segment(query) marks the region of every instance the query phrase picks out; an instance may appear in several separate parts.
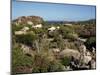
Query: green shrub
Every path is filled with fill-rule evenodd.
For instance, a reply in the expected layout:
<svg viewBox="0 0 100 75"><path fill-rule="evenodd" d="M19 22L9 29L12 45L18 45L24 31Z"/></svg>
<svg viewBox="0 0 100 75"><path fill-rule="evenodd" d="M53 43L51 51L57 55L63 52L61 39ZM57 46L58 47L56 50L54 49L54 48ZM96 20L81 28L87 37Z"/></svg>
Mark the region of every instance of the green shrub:
<svg viewBox="0 0 100 75"><path fill-rule="evenodd" d="M39 54L35 55L35 56L33 64L33 68L32 72L35 73L48 72L62 71L63 69L63 67L61 66L63 66L60 62L55 59L54 60L50 60L49 55L48 57L48 53L46 56L43 52L42 54Z"/></svg>
<svg viewBox="0 0 100 75"><path fill-rule="evenodd" d="M33 63L33 59L32 61L33 58L23 54L22 49L19 47L14 48L13 46L12 53L12 72L16 73L20 72L16 69L19 67L21 69L20 67L24 66L29 67L31 67Z"/></svg>
<svg viewBox="0 0 100 75"><path fill-rule="evenodd" d="M76 49L78 49L74 42L67 42L66 44L67 48L72 49L78 50Z"/></svg>
<svg viewBox="0 0 100 75"><path fill-rule="evenodd" d="M59 32L63 37L64 38L66 39L67 37L68 32L69 33L73 33L74 31L75 30L69 27L61 26L61 29L60 27Z"/></svg>
<svg viewBox="0 0 100 75"><path fill-rule="evenodd" d="M78 38L78 35L75 33L68 33L66 37L67 39L74 40Z"/></svg>
<svg viewBox="0 0 100 75"><path fill-rule="evenodd" d="M62 57L64 58L61 58L61 63L65 66L69 65L70 63L70 58L66 57Z"/></svg>
<svg viewBox="0 0 100 75"><path fill-rule="evenodd" d="M60 50L64 50L66 45L65 44L64 40L62 36L63 35L59 35L54 37L54 42L58 43L57 44L57 46Z"/></svg>
<svg viewBox="0 0 100 75"><path fill-rule="evenodd" d="M16 35L16 39L15 37L16 41L16 42L25 44L31 46L32 46L33 42L33 41L38 37L34 34L27 33L29 34Z"/></svg>
<svg viewBox="0 0 100 75"><path fill-rule="evenodd" d="M96 49L96 37L90 37L90 39L89 37L85 43L86 47L90 50L93 48L91 47L95 47Z"/></svg>

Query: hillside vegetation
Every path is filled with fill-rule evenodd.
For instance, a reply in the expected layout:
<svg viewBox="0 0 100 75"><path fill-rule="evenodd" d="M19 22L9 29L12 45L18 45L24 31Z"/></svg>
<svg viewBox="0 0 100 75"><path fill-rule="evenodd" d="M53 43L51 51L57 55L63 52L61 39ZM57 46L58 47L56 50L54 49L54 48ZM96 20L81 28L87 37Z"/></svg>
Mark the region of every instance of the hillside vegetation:
<svg viewBox="0 0 100 75"><path fill-rule="evenodd" d="M85 59L80 59L81 55L82 51L81 53L80 47L81 45L85 45L86 49L85 54L88 52L89 52L92 59L96 60L95 56L95 52L93 52L93 48L96 49L96 24L94 20L90 20L76 23L77 22L73 22L69 24L68 22L64 22L58 23L60 22L55 23L51 23L43 20L44 19L38 16L26 16L28 17L22 16L24 17L20 17L17 19L12 21L12 72L13 74L24 73L35 73L48 72L52 72L63 71L84 69L83 67L83 64L86 64L84 65L89 67L87 68L85 66L85 70L86 69L95 69L91 67L90 68L91 64L89 64L91 61L87 62L89 63L87 64L83 60ZM71 61L75 63L75 65L72 65ZM84 50L83 53L84 55Z"/></svg>

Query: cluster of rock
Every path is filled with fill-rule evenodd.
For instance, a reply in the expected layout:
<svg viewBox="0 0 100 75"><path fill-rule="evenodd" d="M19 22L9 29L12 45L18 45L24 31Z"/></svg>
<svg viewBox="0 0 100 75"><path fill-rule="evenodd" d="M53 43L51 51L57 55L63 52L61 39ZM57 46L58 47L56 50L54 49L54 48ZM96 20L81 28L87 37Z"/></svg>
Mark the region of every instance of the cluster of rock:
<svg viewBox="0 0 100 75"><path fill-rule="evenodd" d="M24 25L26 24L31 25L40 24L44 21L43 20L41 17L37 16L22 16L14 20L13 21L12 23L16 25Z"/></svg>
<svg viewBox="0 0 100 75"><path fill-rule="evenodd" d="M69 66L66 66L69 68L66 70L81 70L92 69L96 69L96 59L93 54L97 54L95 52L95 48L93 48L92 52L90 52L87 50L85 45L81 45L80 48L80 52L79 50L80 55L78 59L76 58L78 55L75 57L74 55L71 57L71 61Z"/></svg>

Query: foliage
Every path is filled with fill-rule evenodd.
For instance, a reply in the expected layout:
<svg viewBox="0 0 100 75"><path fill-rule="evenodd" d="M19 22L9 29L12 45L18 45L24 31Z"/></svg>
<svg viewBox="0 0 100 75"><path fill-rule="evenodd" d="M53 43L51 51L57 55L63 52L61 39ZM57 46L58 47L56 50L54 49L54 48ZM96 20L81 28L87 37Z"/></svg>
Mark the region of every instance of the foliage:
<svg viewBox="0 0 100 75"><path fill-rule="evenodd" d="M75 33L68 33L66 37L68 38L66 39L74 40L78 38L78 35Z"/></svg>
<svg viewBox="0 0 100 75"><path fill-rule="evenodd" d="M96 49L96 37L90 37L90 39L89 37L85 43L86 47L90 50L93 48L91 47L95 47Z"/></svg>
<svg viewBox="0 0 100 75"><path fill-rule="evenodd" d="M46 56L42 54L43 55L40 54L39 56L39 54L35 56L33 67L33 71L31 72L36 73L40 72L38 73L44 72L50 72L59 71L63 70L62 65L56 60L50 60L46 54Z"/></svg>
<svg viewBox="0 0 100 75"><path fill-rule="evenodd" d="M61 58L61 63L65 66L69 65L70 63L70 58L66 57L62 57L64 58Z"/></svg>
<svg viewBox="0 0 100 75"><path fill-rule="evenodd" d="M59 33L64 37L62 38L67 38L67 34L69 33L73 33L75 31L72 29L67 27L61 26L60 31L59 29Z"/></svg>
<svg viewBox="0 0 100 75"><path fill-rule="evenodd" d="M75 32L78 33L80 37L89 38L90 37L94 37L96 34L96 26L94 25L84 25L86 26L82 26L75 28Z"/></svg>
<svg viewBox="0 0 100 75"><path fill-rule="evenodd" d="M12 33L13 35L15 31L18 31L20 30L25 26L21 25L17 26L13 24L12 27Z"/></svg>
<svg viewBox="0 0 100 75"><path fill-rule="evenodd" d="M67 48L72 49L78 50L76 49L78 49L74 42L67 42L66 44Z"/></svg>
<svg viewBox="0 0 100 75"><path fill-rule="evenodd" d="M58 43L57 44L57 46L60 50L64 50L65 48L65 43L63 37L62 39L62 35L58 35L54 37L54 42Z"/></svg>
<svg viewBox="0 0 100 75"><path fill-rule="evenodd" d="M17 69L19 67L24 66L31 67L33 63L33 59L32 61L33 58L23 54L22 49L19 47L13 47L12 52L12 71L16 73L18 72Z"/></svg>
<svg viewBox="0 0 100 75"><path fill-rule="evenodd" d="M17 42L22 43L27 45L32 46L33 42L33 41L38 37L34 34L26 33L28 34L16 35L16 39L15 37L16 41Z"/></svg>

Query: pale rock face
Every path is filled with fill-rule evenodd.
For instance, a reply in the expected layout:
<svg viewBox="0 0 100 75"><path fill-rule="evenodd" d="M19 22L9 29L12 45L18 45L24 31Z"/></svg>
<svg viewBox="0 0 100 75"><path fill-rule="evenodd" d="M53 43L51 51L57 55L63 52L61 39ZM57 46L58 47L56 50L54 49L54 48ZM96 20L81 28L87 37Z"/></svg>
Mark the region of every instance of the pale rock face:
<svg viewBox="0 0 100 75"><path fill-rule="evenodd" d="M26 32L22 31L15 31L15 35L19 35L26 34Z"/></svg>
<svg viewBox="0 0 100 75"><path fill-rule="evenodd" d="M52 27L47 29L50 31L53 31L57 29L54 27Z"/></svg>
<svg viewBox="0 0 100 75"><path fill-rule="evenodd" d="M22 31L28 31L29 29L29 27L26 27L22 28Z"/></svg>
<svg viewBox="0 0 100 75"><path fill-rule="evenodd" d="M26 53L24 54L29 53L29 47L25 45L22 45L21 47L23 51L23 53Z"/></svg>
<svg viewBox="0 0 100 75"><path fill-rule="evenodd" d="M33 22L29 21L27 21L27 24L32 25L33 25Z"/></svg>
<svg viewBox="0 0 100 75"><path fill-rule="evenodd" d="M86 51L86 46L85 45L81 45L80 48L80 52L85 53Z"/></svg>
<svg viewBox="0 0 100 75"><path fill-rule="evenodd" d="M21 23L21 19L19 17L18 23Z"/></svg>
<svg viewBox="0 0 100 75"><path fill-rule="evenodd" d="M57 29L60 29L59 25L58 27L57 25Z"/></svg>
<svg viewBox="0 0 100 75"><path fill-rule="evenodd" d="M91 62L92 58L91 56L84 56L83 61L86 65L87 64L89 63L90 60Z"/></svg>
<svg viewBox="0 0 100 75"><path fill-rule="evenodd" d="M91 60L91 68L94 69L96 68L96 62L93 60Z"/></svg>
<svg viewBox="0 0 100 75"><path fill-rule="evenodd" d="M34 26L31 27L36 28L42 28L42 24L38 24Z"/></svg>
<svg viewBox="0 0 100 75"><path fill-rule="evenodd" d="M52 50L54 51L53 52L57 53L61 51L57 48L56 48Z"/></svg>
<svg viewBox="0 0 100 75"><path fill-rule="evenodd" d="M93 46L92 48L92 53L95 53L96 51L96 50Z"/></svg>
<svg viewBox="0 0 100 75"><path fill-rule="evenodd" d="M75 59L79 59L80 57L80 52L78 50L70 49L66 49L60 52L60 54L61 57L67 57L65 56L69 57L73 56Z"/></svg>
<svg viewBox="0 0 100 75"><path fill-rule="evenodd" d="M86 56L91 56L90 52L88 50L86 53Z"/></svg>

